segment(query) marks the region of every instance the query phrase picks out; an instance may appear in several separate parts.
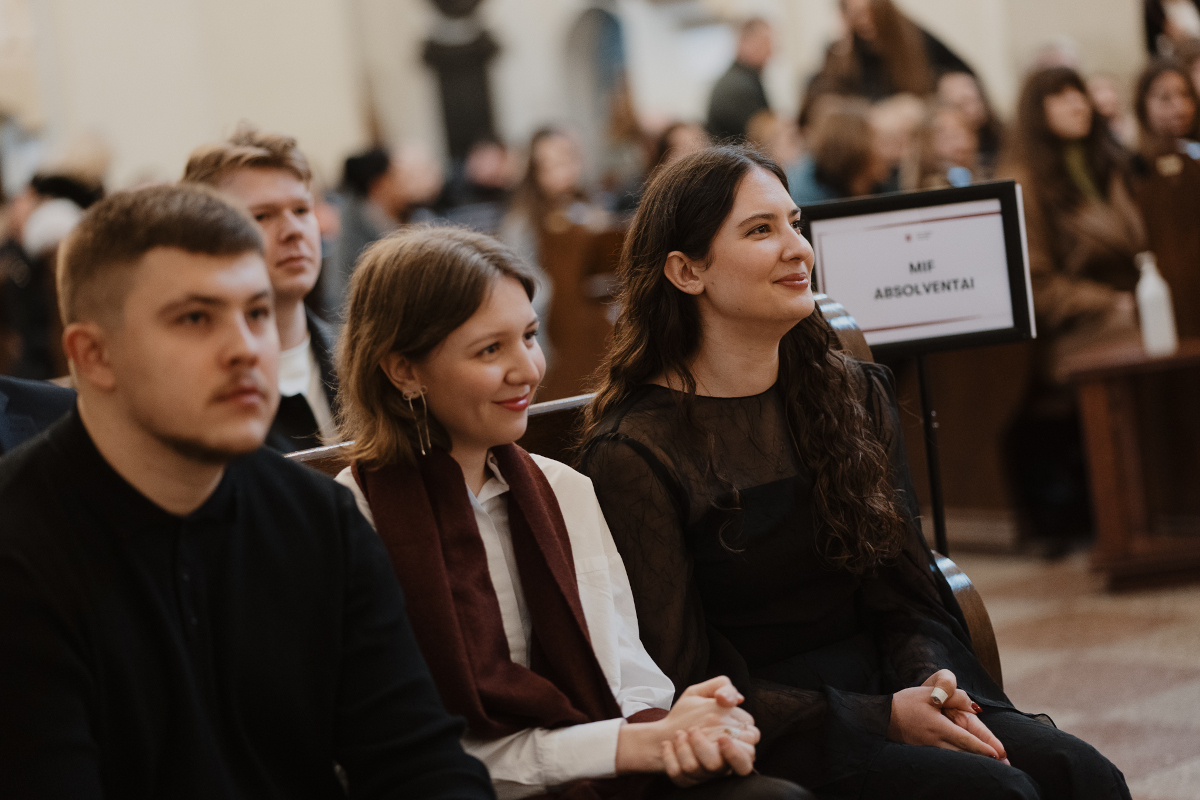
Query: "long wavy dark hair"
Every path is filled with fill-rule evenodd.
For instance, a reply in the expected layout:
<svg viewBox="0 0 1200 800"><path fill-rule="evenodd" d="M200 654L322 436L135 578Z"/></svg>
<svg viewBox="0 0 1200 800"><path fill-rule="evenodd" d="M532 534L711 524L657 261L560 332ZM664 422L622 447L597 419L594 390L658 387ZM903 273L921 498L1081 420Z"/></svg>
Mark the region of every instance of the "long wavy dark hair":
<svg viewBox="0 0 1200 800"><path fill-rule="evenodd" d="M755 168L771 172L787 187L786 175L772 160L745 146L719 146L685 157L654 174L627 234L618 270L620 315L613 330L613 343L598 373L599 391L585 414L585 440L597 434L605 417L631 398L641 386L661 376L684 389L678 395L681 419L688 420L698 386L689 366L700 350L702 332L697 299L680 291L663 274L668 253L677 250L700 262L708 260L712 241L731 210L742 178ZM831 564L860 574L898 555L907 530L897 495L891 483L887 443L881 441L865 407L866 380L860 368L836 346L835 334L817 310L790 330L781 341L778 386L784 399L787 421L797 453L813 470L815 509L824 534L822 552Z"/></svg>
<svg viewBox="0 0 1200 800"><path fill-rule="evenodd" d="M1047 121L1044 106L1045 99L1071 88L1088 97L1084 81L1074 69L1067 67L1051 67L1032 73L1024 85L1018 103L1016 121L1011 131L1008 151L1004 159L1009 168L1024 168L1043 207L1069 211L1084 203L1084 195L1069 176L1064 155L1065 142L1051 130ZM1109 131L1104 120L1093 107L1091 130L1083 141L1089 168L1100 192L1106 195L1113 175L1127 176L1129 159Z"/></svg>

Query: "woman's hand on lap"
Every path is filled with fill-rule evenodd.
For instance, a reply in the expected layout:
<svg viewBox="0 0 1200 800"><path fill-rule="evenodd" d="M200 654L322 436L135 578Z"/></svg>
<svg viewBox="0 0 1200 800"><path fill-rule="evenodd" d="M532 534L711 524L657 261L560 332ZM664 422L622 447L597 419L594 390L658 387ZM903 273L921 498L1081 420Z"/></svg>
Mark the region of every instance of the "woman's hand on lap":
<svg viewBox="0 0 1200 800"><path fill-rule="evenodd" d="M888 740L908 744L932 746L975 753L998 759L998 753L994 748L944 715L941 710L930 702L930 690L924 686L901 690L892 695L892 710L888 733Z"/></svg>
<svg viewBox="0 0 1200 800"><path fill-rule="evenodd" d="M722 728L714 737L714 732L694 728L688 731L678 731L673 738L662 742L662 754L668 776L676 785L684 788L733 773L744 776L752 773L755 754L754 746L750 742L734 739ZM754 727L754 742L758 741L758 731Z"/></svg>
<svg viewBox="0 0 1200 800"><path fill-rule="evenodd" d="M932 689L940 688L947 696L943 702L937 703L938 698L931 696L931 702L941 708L944 715L958 726L989 746L996 752L999 759L1007 763L1006 750L1000 741L977 716L983 710L962 690L957 688L956 676L950 670L944 669L936 672L924 681L922 686Z"/></svg>
<svg viewBox="0 0 1200 800"><path fill-rule="evenodd" d="M618 740L616 764L618 774L637 772L665 772L677 785L688 786L730 773L747 774L753 769L755 750L760 734L749 714L737 706L745 699L726 677L719 677L687 688L665 718L653 723L632 723L622 727Z"/></svg>

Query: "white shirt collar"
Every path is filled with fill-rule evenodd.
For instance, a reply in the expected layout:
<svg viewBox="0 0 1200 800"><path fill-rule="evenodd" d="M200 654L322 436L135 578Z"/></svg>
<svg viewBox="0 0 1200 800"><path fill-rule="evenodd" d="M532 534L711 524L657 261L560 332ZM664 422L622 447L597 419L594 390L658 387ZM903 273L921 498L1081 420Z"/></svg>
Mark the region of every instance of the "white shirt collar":
<svg viewBox="0 0 1200 800"><path fill-rule="evenodd" d="M487 465L492 475L485 483L477 496L469 491L473 505L477 505L482 508L484 503L509 491L510 487L501 474L498 463L490 450L487 456Z"/></svg>
<svg viewBox="0 0 1200 800"><path fill-rule="evenodd" d="M284 350L280 353L279 374L279 387L281 396L307 395L311 378L311 337L307 335L302 343L294 347Z"/></svg>

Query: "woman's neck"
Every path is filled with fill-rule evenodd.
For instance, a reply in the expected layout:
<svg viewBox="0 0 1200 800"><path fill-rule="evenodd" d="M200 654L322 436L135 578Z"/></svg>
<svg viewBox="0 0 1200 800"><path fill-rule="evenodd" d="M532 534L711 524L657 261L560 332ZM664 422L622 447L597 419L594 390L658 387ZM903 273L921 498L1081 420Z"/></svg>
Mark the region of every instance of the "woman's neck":
<svg viewBox="0 0 1200 800"><path fill-rule="evenodd" d="M747 325L705 324L700 349L689 367L696 381L698 394L714 397L742 397L760 394L771 388L778 379L779 363L779 343L783 334L776 335L761 325Z"/></svg>
<svg viewBox="0 0 1200 800"><path fill-rule="evenodd" d="M487 461L488 449L471 448L454 446L450 453L459 465L469 489L477 496L486 482L488 477Z"/></svg>

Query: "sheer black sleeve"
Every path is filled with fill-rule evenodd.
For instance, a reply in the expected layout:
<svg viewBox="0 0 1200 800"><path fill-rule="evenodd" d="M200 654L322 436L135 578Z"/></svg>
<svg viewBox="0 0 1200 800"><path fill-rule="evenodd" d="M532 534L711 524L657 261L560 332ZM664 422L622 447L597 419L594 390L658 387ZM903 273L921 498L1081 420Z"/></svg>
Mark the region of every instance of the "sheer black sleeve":
<svg viewBox="0 0 1200 800"><path fill-rule="evenodd" d="M891 691L919 685L935 671L945 668L954 671L960 686L981 704L1008 708L1012 705L975 657L963 615L925 540L919 524L919 507L908 463L891 371L881 365L863 364L867 379L866 404L882 441L888 446L892 468L892 479L909 523L909 537L899 558L863 581L863 604L872 619L875 636L885 660Z"/></svg>
<svg viewBox="0 0 1200 800"><path fill-rule="evenodd" d="M628 573L638 614L640 636L649 653L675 684L677 696L685 687L708 678L709 640L701 604L690 579L693 563L685 543L681 522L687 516L685 493L664 465L645 445L615 433L590 444L581 468L591 478L602 509Z"/></svg>

